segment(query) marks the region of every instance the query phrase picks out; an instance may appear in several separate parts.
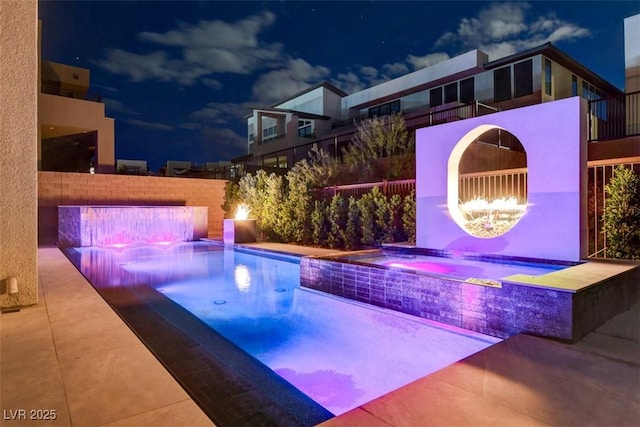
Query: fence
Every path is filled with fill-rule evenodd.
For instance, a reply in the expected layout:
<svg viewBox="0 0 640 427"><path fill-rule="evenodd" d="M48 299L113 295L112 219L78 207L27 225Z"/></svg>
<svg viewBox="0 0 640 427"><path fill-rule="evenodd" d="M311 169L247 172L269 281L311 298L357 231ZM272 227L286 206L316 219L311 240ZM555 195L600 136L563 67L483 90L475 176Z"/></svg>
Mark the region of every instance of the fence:
<svg viewBox="0 0 640 427"><path fill-rule="evenodd" d="M616 166L621 165L632 169L636 173L640 174L640 157L631 157L588 162L587 174L588 180L588 206L587 213L588 229L587 236L589 257L605 257L606 237L602 231L604 210L607 196L604 189L609 182ZM527 168L514 169L459 175L459 197L461 201L467 201L477 197L483 197L489 200L505 197L515 197L520 201L525 201L527 197ZM388 196L395 194L405 196L415 189L415 179L397 181L389 181L328 187L318 190L316 197L322 200L328 200L337 194L347 197L353 196L357 198L368 192L374 187L379 187L382 193Z"/></svg>
<svg viewBox="0 0 640 427"><path fill-rule="evenodd" d="M602 232L603 222L603 215L606 204L607 196L605 191L605 187L612 178L616 166L620 165L632 169L635 173L640 174L640 157L630 157L609 160L595 161L589 161L588 166L588 233L589 257L605 257L606 243L606 235Z"/></svg>
<svg viewBox="0 0 640 427"><path fill-rule="evenodd" d="M512 169L459 175L459 201L465 202L477 197L481 197L489 201L501 198L506 198L515 197L519 202L523 202L527 200L527 168Z"/></svg>
<svg viewBox="0 0 640 427"><path fill-rule="evenodd" d="M398 194L403 197L411 193L415 188L415 179L407 179L409 180L386 181L371 183L355 184L327 187L317 190L315 196L316 200L323 200L328 201L334 196L338 194L346 198L351 197L358 198L367 193L374 187L378 187L383 194L387 196Z"/></svg>
<svg viewBox="0 0 640 427"><path fill-rule="evenodd" d="M622 138L630 136L640 135L640 91L626 94L622 97L608 98L593 100L588 101L589 115L589 141L599 141Z"/></svg>

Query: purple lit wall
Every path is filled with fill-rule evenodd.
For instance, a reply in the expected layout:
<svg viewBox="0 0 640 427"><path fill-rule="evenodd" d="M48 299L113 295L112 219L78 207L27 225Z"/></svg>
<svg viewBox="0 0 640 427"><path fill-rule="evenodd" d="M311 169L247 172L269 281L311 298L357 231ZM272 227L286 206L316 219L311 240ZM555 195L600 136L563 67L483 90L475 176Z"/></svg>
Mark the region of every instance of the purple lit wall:
<svg viewBox="0 0 640 427"><path fill-rule="evenodd" d="M586 256L586 175L587 150L586 141L586 103L579 96L421 129L416 131L416 161L420 166L416 173L416 195L417 247L433 249L570 261L577 261ZM450 161L462 153L471 140L492 127L506 129L519 139L527 152L528 182L528 205L524 215L517 224L503 235L492 238L473 237L460 227L450 212L448 204L452 198L457 204L457 163Z"/></svg>
<svg viewBox="0 0 640 427"><path fill-rule="evenodd" d="M105 246L120 247L139 244L168 244L177 242L197 240L207 236L208 208L191 206L58 206L58 246L62 248L67 247Z"/></svg>

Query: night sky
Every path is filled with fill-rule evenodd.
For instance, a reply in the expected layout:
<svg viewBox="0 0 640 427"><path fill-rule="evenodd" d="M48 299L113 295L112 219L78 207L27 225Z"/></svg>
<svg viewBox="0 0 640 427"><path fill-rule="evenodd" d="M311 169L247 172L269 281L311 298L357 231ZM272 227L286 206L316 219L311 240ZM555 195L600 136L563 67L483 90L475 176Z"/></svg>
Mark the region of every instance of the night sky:
<svg viewBox="0 0 640 427"><path fill-rule="evenodd" d="M39 17L42 22L42 59L91 69L91 92L102 96L108 116L116 119L116 159L148 160L150 170L157 170L169 160L185 160L197 163L226 160L246 154L246 115L250 113L249 105L269 105L324 79L351 93L476 48L486 51L492 60L551 41L563 51L621 89L624 89L624 18L640 13L640 1L483 2L389 1L267 1L259 2L237 1L39 1Z"/></svg>

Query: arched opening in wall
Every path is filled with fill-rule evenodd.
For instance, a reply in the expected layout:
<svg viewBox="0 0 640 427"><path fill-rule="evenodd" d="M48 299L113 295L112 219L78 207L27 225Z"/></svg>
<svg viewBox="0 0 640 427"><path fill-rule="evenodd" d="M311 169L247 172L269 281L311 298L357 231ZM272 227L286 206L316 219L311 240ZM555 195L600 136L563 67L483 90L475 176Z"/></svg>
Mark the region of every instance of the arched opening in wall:
<svg viewBox="0 0 640 427"><path fill-rule="evenodd" d="M501 236L515 226L524 214L527 206L527 164L525 148L516 136L504 129L489 125L483 125L471 131L460 140L452 152L449 162L448 208L453 218L460 227L472 236L483 238L490 238Z"/></svg>

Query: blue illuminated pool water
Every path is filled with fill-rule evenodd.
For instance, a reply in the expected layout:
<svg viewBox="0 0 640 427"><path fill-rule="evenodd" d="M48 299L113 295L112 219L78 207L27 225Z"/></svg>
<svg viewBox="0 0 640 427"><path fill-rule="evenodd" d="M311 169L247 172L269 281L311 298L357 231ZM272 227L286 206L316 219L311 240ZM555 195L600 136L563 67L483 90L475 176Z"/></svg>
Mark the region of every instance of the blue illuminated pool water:
<svg viewBox="0 0 640 427"><path fill-rule="evenodd" d="M340 414L479 351L499 341L499 339L346 300L300 287L299 257L234 250L202 242L178 244L168 247L143 247L119 249L78 248L83 265L93 264L91 268L106 267L103 279L113 286L126 285L128 280L147 283L201 319L218 332L263 363L334 414ZM111 262L100 262L106 252L127 275L117 274Z"/></svg>

